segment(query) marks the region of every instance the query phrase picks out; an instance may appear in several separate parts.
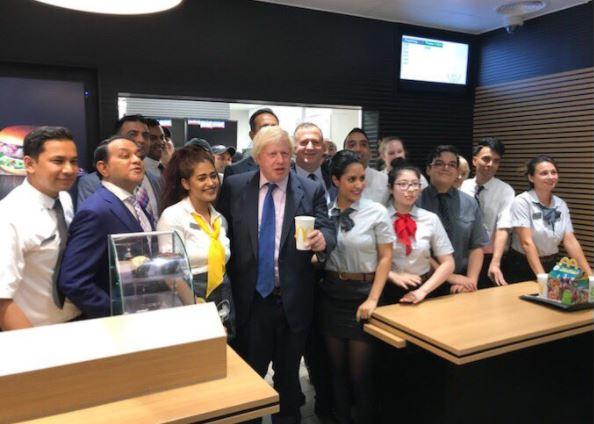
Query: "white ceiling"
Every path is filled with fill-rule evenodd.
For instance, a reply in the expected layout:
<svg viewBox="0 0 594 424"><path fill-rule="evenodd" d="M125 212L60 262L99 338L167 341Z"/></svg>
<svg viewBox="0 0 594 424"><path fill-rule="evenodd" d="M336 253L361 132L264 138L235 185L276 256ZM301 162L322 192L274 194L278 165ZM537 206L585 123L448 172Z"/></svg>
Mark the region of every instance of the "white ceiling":
<svg viewBox="0 0 594 424"><path fill-rule="evenodd" d="M516 0L256 0L258 1L337 13L355 16L443 29L468 33L478 34L500 28L504 26L502 17L496 13L496 7ZM543 10L531 15L527 15L527 19L586 3L591 0L546 0L547 5Z"/></svg>

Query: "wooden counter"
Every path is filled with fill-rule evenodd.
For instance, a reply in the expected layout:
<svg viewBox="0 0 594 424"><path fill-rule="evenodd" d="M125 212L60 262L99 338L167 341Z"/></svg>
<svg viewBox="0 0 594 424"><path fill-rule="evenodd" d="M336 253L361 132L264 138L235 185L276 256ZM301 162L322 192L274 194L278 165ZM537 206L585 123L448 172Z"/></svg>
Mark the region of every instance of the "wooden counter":
<svg viewBox="0 0 594 424"><path fill-rule="evenodd" d="M573 312L565 312L519 299L520 295L536 293L539 287L534 281L447 296L425 301L418 305L408 305L398 304L381 307L376 310L366 328L367 332L397 347L402 347L405 342L413 343L439 356L459 365L536 345L541 344L594 330L594 310L588 310ZM390 334L393 340L388 341Z"/></svg>
<svg viewBox="0 0 594 424"><path fill-rule="evenodd" d="M230 348L227 348L227 376L224 378L136 397L56 415L26 422L35 423L86 424L99 423L188 423L203 422L234 423L278 412L278 394Z"/></svg>

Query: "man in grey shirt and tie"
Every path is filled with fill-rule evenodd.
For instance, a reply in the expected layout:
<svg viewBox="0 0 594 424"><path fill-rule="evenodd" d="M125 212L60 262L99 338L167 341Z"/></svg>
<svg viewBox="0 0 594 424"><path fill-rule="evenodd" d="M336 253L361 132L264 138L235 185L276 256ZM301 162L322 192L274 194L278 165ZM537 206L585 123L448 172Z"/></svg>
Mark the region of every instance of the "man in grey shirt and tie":
<svg viewBox="0 0 594 424"><path fill-rule="evenodd" d="M430 179L430 185L422 193L416 205L439 215L454 249L455 271L447 280L451 285L450 289L452 293L473 291L477 289L477 284L483 261L483 246L487 245L489 241L488 236L484 227L482 214L478 205L474 198L460 191L453 186L458 175L459 157L457 149L450 145L442 145L436 147L430 155L427 164L426 172Z"/></svg>

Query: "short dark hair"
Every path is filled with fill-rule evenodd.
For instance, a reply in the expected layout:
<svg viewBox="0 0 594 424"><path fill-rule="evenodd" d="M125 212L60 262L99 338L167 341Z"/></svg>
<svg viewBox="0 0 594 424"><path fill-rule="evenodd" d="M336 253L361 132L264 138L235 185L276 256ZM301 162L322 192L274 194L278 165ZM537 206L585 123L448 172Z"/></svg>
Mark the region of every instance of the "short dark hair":
<svg viewBox="0 0 594 424"><path fill-rule="evenodd" d="M415 173L420 180L421 176L421 173L419 169L406 160L402 158L395 158L391 163L391 169L388 175L388 188L392 189L395 182L401 172L406 171L411 171Z"/></svg>
<svg viewBox="0 0 594 424"><path fill-rule="evenodd" d="M365 136L366 139L369 140L369 138L367 134L363 129L356 127L355 127L347 134L343 142L343 148L345 148L347 139L349 138L349 136L355 133L359 133Z"/></svg>
<svg viewBox="0 0 594 424"><path fill-rule="evenodd" d="M547 155L542 154L533 158L526 164L526 168L525 175L529 176L527 175L534 176L537 165L543 162L548 162L554 165L555 168L558 172L558 166L555 160L551 157ZM534 184L528 180L530 188L534 188Z"/></svg>
<svg viewBox="0 0 594 424"><path fill-rule="evenodd" d="M134 114L132 115L126 115L119 119L116 123L114 127L114 134L118 134L125 122L140 122L148 126L147 120L143 115L139 114Z"/></svg>
<svg viewBox="0 0 594 424"><path fill-rule="evenodd" d="M330 174L340 180L345 171L348 166L354 163L362 164L360 156L358 153L348 150L341 150L335 154L332 158L330 162Z"/></svg>
<svg viewBox="0 0 594 424"><path fill-rule="evenodd" d="M64 127L42 126L35 129L28 133L24 139L23 143L24 145L23 150L23 154L36 160L43 151L45 142L52 140L65 141L73 141L73 137L70 131Z"/></svg>
<svg viewBox="0 0 594 424"><path fill-rule="evenodd" d="M276 114L269 108L261 108L263 109L259 109L252 114L249 120L250 129L253 133L256 130L255 125L255 119L260 115L265 114L269 114L275 117L278 123L279 120Z"/></svg>
<svg viewBox="0 0 594 424"><path fill-rule="evenodd" d="M146 123L148 127L152 127L153 128L159 126L160 126L160 124L158 120L151 118L145 118Z"/></svg>
<svg viewBox="0 0 594 424"><path fill-rule="evenodd" d="M451 145L439 145L430 153L427 159L426 165L428 166L432 165L433 161L437 158L443 153L448 152L454 154L456 158L457 165L459 166L459 151L455 146Z"/></svg>
<svg viewBox="0 0 594 424"><path fill-rule="evenodd" d="M484 147L489 148L495 152L501 157L503 157L505 150L504 144L497 139L492 137L486 137L488 138L483 138L478 142L476 146L473 147L472 156L477 156Z"/></svg>
<svg viewBox="0 0 594 424"><path fill-rule="evenodd" d="M169 128L168 127L162 126L163 131L165 138L171 138L171 132Z"/></svg>
<svg viewBox="0 0 594 424"><path fill-rule="evenodd" d="M114 135L100 142L97 146L94 151L93 158L93 163L96 170L96 166L99 161L107 162L109 157L108 150L108 145L112 142L116 140L123 139L130 141L135 144L137 143L132 139L126 136L118 135ZM98 174L99 179L102 179L102 175L97 171L97 176Z"/></svg>

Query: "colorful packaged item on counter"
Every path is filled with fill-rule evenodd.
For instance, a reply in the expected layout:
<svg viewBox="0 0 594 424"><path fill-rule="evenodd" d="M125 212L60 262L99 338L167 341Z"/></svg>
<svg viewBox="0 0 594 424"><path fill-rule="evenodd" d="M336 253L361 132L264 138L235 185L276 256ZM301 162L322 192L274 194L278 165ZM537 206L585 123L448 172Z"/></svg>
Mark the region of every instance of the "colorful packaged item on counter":
<svg viewBox="0 0 594 424"><path fill-rule="evenodd" d="M549 273L547 288L547 298L558 301L566 305L572 305L582 303L587 303L589 300L589 283L588 276L579 268L575 259L564 257L559 261Z"/></svg>

